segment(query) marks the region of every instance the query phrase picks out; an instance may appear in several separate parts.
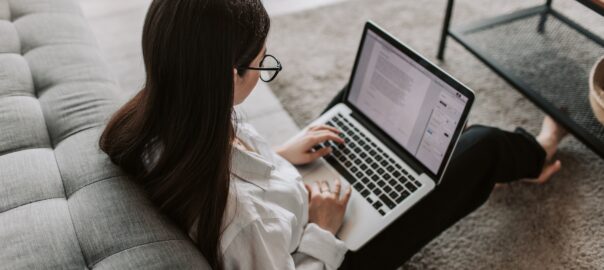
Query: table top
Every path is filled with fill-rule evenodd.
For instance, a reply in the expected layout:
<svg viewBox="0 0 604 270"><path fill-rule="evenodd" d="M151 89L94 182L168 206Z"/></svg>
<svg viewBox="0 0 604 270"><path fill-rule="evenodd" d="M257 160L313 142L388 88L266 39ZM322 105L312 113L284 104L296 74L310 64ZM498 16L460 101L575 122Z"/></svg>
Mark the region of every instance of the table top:
<svg viewBox="0 0 604 270"><path fill-rule="evenodd" d="M575 25L556 15L549 16L547 20L542 21L542 8L537 7L474 23L466 27L461 27L460 31L452 30L453 35L487 64L539 107L562 124L597 153L604 158L604 125L598 122L591 108L588 97L589 91L588 79L590 70L594 64L604 53L604 42L598 37L595 41L577 29ZM539 23L543 23L543 32L538 30Z"/></svg>

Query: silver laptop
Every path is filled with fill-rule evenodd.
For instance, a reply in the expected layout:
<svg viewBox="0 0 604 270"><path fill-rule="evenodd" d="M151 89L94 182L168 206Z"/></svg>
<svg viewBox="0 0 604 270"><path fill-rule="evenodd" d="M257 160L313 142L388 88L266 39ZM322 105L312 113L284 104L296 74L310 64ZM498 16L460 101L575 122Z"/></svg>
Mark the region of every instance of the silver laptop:
<svg viewBox="0 0 604 270"><path fill-rule="evenodd" d="M373 23L368 22L365 27L344 101L329 110L309 125L326 124L342 130L341 136L346 142L343 146L329 141L315 148L331 146L334 150L330 155L301 170L305 181L332 180L339 177L345 185L352 185L353 191L343 225L338 234L350 250L357 250L433 190L440 182L465 123L474 99L472 91ZM306 132L307 127L298 136Z"/></svg>

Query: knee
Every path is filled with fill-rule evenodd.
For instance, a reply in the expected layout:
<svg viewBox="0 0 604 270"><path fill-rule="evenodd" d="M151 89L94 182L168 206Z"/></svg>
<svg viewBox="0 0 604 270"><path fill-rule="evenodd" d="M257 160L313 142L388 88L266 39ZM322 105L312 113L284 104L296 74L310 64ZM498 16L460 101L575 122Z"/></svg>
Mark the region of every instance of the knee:
<svg viewBox="0 0 604 270"><path fill-rule="evenodd" d="M475 144L477 143L482 145L489 146L494 146L498 145L498 142L504 137L504 133L501 129L493 127L480 125L472 125L465 131L464 136Z"/></svg>

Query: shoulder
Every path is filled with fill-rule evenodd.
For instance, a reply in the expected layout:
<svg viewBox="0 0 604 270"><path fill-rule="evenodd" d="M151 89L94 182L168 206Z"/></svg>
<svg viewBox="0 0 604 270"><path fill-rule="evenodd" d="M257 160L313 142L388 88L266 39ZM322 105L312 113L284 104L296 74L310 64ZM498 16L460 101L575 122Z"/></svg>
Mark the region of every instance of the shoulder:
<svg viewBox="0 0 604 270"><path fill-rule="evenodd" d="M260 142L268 144L268 142L257 130L252 124L245 122L241 122L237 124L237 128L236 132L238 137L242 137L246 140L250 140L258 142Z"/></svg>

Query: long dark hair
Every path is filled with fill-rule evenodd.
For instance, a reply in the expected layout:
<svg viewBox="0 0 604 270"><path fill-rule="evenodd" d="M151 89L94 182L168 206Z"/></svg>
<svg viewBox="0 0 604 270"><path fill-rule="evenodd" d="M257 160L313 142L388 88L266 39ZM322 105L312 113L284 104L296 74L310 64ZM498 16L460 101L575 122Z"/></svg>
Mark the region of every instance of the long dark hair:
<svg viewBox="0 0 604 270"><path fill-rule="evenodd" d="M241 66L248 66L263 48L269 29L269 18L260 0L155 0L151 3L145 22L142 41L143 54L147 77L144 88L112 116L100 139L100 148L133 179L142 185L154 203L186 232L199 217L197 228L197 246L214 269L223 269L220 241L222 232L221 227L227 202L230 182L230 159L235 130L233 119L234 77L233 68ZM148 155L157 161L149 167L145 160ZM153 156L156 149L162 149Z"/></svg>

